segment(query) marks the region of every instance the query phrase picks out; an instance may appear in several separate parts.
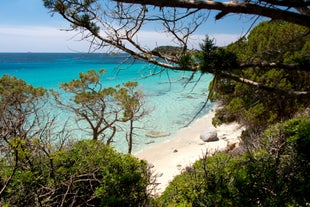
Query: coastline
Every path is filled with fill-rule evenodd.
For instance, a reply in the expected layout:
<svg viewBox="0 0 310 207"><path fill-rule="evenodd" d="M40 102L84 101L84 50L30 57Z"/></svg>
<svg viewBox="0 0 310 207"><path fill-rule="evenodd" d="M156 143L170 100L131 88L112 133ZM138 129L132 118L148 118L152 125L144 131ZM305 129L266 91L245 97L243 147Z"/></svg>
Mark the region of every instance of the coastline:
<svg viewBox="0 0 310 207"><path fill-rule="evenodd" d="M168 141L148 146L133 155L137 157L137 158L145 160L152 166L152 171L156 178L157 187L153 193L155 196L161 194L176 175L180 174L186 167L191 165L196 161L203 157L206 153L211 154L217 151L225 150L231 145L238 145L240 141L239 138L243 129L238 123L224 124L215 128L212 124L212 118L214 117L217 107L215 107L208 112L209 113L198 119L187 127L181 129L174 135L170 137ZM205 130L216 130L219 140L211 142L204 142L200 139L200 135Z"/></svg>

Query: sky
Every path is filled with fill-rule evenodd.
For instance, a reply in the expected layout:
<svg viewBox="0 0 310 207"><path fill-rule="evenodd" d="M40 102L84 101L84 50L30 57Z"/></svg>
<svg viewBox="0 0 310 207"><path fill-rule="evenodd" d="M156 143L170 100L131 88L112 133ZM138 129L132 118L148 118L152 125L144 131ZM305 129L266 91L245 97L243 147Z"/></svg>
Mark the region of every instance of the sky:
<svg viewBox="0 0 310 207"><path fill-rule="evenodd" d="M52 16L44 6L42 0L0 0L0 52L88 52L89 47L89 43L85 41L80 41L76 32L63 31L69 28L69 23L57 14ZM238 15L225 17L223 20L215 21L211 16L199 31L194 35L193 47L207 35L215 39L217 45L222 46L226 45L236 40L246 32L252 22L249 18ZM143 38L140 42L151 48L157 45L166 45L170 43L165 37L151 28L147 28L140 33Z"/></svg>

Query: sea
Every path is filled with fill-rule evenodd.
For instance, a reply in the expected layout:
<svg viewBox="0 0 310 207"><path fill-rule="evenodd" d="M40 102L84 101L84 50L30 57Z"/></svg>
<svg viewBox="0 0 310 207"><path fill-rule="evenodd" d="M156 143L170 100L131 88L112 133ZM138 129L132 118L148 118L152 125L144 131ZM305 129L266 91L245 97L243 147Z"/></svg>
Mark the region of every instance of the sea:
<svg viewBox="0 0 310 207"><path fill-rule="evenodd" d="M41 87L58 91L65 96L67 94L58 87L62 83L68 82L73 79L77 79L80 72L85 72L89 70L96 70L105 69L106 73L101 81L104 87L114 86L129 81L134 81L138 82L138 89L142 91L144 95L145 103L144 107L149 113L134 124L136 126L134 139L133 152L136 152L151 144L160 143L172 138L175 133L182 128L188 126L188 124L202 108L207 100L209 83L212 79L212 75L208 74L203 75L199 73L193 75L191 72L177 71L156 66L156 65L134 59L123 53L117 54L93 53L0 53L0 76L7 74L22 79L36 87ZM127 142L123 131L117 134L112 145L118 151L123 152L127 152ZM74 132L72 135L76 139L84 139L91 138L89 134L79 128L88 127L74 124L70 125ZM65 117L72 117L72 123L75 119L73 114L63 109L57 109L53 107L45 109ZM169 136L155 138L146 136L149 131L161 132ZM213 107L213 103L208 103L199 114L198 118L206 114Z"/></svg>

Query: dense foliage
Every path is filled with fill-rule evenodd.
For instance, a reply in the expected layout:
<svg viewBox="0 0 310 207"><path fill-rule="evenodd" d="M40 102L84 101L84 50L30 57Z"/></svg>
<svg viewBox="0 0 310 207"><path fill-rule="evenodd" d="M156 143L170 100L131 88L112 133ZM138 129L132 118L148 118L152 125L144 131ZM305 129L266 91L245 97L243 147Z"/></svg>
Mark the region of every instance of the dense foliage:
<svg viewBox="0 0 310 207"><path fill-rule="evenodd" d="M201 46L201 51L193 55L184 56L180 66L186 67L190 64L204 73L214 73L214 79L210 85L210 99L219 102L221 106L212 122L216 125L228 122L237 121L247 127L242 136L243 140L242 147L247 151L239 156L222 153L218 153L211 157L206 156L173 180L159 199L159 206L305 206L309 205L310 186L309 182L310 174L309 152L310 142L310 117L307 111L309 107L310 99L306 96L301 97L288 93L292 91L310 91L310 76L309 69L305 66L309 64L310 44L308 29L280 21L262 22L252 30L248 37L230 45L226 48L217 48L208 37ZM232 75L239 78L231 79ZM294 118L298 113L300 118ZM229 73L229 78L224 77Z"/></svg>
<svg viewBox="0 0 310 207"><path fill-rule="evenodd" d="M310 122L309 118L298 118L272 126L264 132L264 139L263 148L254 152L235 157L228 154L218 153L211 157L206 157L201 160L196 162L192 167L175 178L170 184L160 199L160 206L305 206L309 204L310 183L309 185L310 173L309 151L310 143Z"/></svg>
<svg viewBox="0 0 310 207"><path fill-rule="evenodd" d="M235 81L221 77L217 78L211 83L212 89L211 94L212 100L220 101L224 107L218 111L214 120L215 125L225 122L237 121L247 126L252 131L258 132L264 130L268 125L283 120L291 119L295 113L309 107L310 100L309 96L304 96L298 97L290 94L290 91L310 91L310 73L308 68L303 66L309 64L310 58L310 39L306 28L279 21L272 21L270 22L264 22L260 24L252 30L248 37L228 46L226 50L230 52L234 52L237 56L238 62L246 63L251 62L247 67L241 68L231 67L231 72L240 76L247 80L251 80L254 84L247 84L241 81ZM261 88L262 84L265 88Z"/></svg>
<svg viewBox="0 0 310 207"><path fill-rule="evenodd" d="M22 80L16 78L5 75L0 78L0 142L0 146L8 144L9 140L17 136L24 140L28 136L36 134L36 129L40 124L40 113L40 109L45 105L46 101L46 97L47 93L44 89L40 87L36 88Z"/></svg>
<svg viewBox="0 0 310 207"><path fill-rule="evenodd" d="M1 196L0 204L11 206L141 206L145 205L148 199L147 188L149 181L149 176L146 163L126 154L117 153L111 148L98 141L81 141L76 143L71 146L64 147L46 154L45 150L38 139L31 139L29 145L19 142L19 146L18 151L10 156L19 156L20 161L14 170L13 165L0 168L0 176L1 180L0 184L1 188L10 175L12 170L16 171ZM5 159L1 159L1 163L4 167L8 157ZM17 143L18 139L14 142Z"/></svg>

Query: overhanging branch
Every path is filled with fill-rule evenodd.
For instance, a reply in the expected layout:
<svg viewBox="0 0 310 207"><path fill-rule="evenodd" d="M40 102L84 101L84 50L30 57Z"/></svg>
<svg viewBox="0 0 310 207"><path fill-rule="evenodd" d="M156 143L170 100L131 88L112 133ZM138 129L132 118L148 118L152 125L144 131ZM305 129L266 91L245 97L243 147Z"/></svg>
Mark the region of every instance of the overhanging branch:
<svg viewBox="0 0 310 207"><path fill-rule="evenodd" d="M197 72L198 70L197 65L192 67L183 68L178 65L180 59L177 57L158 52L141 46L136 38L136 34L141 28L143 23L147 18L148 9L144 6L132 9L134 11L128 10L123 10L119 13L112 13L108 16L110 21L101 21L100 19L96 21L85 21L80 18L76 18L76 15L69 10L60 8L52 10L61 14L64 18L75 26L74 29L78 28L87 33L85 37L93 37L97 40L100 47L103 45L109 45L119 49L129 54L134 57L162 67L175 70ZM187 0L111 0L120 3L128 3L145 5L147 4L162 7L184 8L201 10L199 9L219 10L224 12L233 13L254 14L269 17L275 19L280 19L306 26L310 28L310 16L300 14L287 10L282 10L272 7L263 6L258 3L257 4L232 2L219 2L209 1ZM217 70L210 68L205 71L221 77L251 85L264 90L292 97L300 97L309 96L310 92L306 91L286 91L275 87L271 87L236 75L223 70ZM280 68L288 70L310 71L306 66L278 63L249 63L240 65L233 69L239 70L243 68L253 67L270 68ZM172 15L172 17L169 21L165 21L167 32L173 35L183 45L186 50L187 39L183 40L182 38L186 38L200 25L200 22L195 22L193 29L187 31L187 33L181 38L175 32L176 25L173 23L170 25L172 19L177 20L179 16ZM114 20L123 21L119 28L114 28ZM106 32L105 36L101 35L98 29L100 25L101 30ZM180 15L185 18L187 14L192 14L190 9L185 15ZM87 6L82 12L88 11ZM129 8L134 5L128 4ZM92 12L90 16L95 16ZM68 0L62 0L67 2ZM133 18L135 15L136 19Z"/></svg>
<svg viewBox="0 0 310 207"><path fill-rule="evenodd" d="M236 2L220 2L210 1L188 0L169 0L171 1L163 0L112 0L114 1L122 3L140 4L145 5L151 5L161 7L173 7L191 9L191 8L202 9L217 10L229 13L244 14L250 14L257 15L274 19L280 19L289 22L304 26L310 28L310 16L296 13L288 10L282 10L278 8L265 7L257 4L253 4L241 2L240 3Z"/></svg>
<svg viewBox="0 0 310 207"><path fill-rule="evenodd" d="M300 0L285 0L287 1L279 0L281 1L277 0L262 0L260 1L264 2L274 5L289 7L306 7L310 6L310 1Z"/></svg>
<svg viewBox="0 0 310 207"><path fill-rule="evenodd" d="M290 71L303 71L310 72L309 66L308 65L302 66L298 64L294 64L276 63L267 63L262 62L258 63L244 63L239 65L241 66L237 69L242 69L251 67L268 68L275 68L284 69Z"/></svg>
<svg viewBox="0 0 310 207"><path fill-rule="evenodd" d="M275 87L268 86L261 83L257 82L244 78L240 77L230 73L220 72L217 71L216 74L217 75L222 78L225 78L249 85L257 87L259 89L278 94L288 97L310 97L310 91L302 91L288 90L290 91L285 90Z"/></svg>

